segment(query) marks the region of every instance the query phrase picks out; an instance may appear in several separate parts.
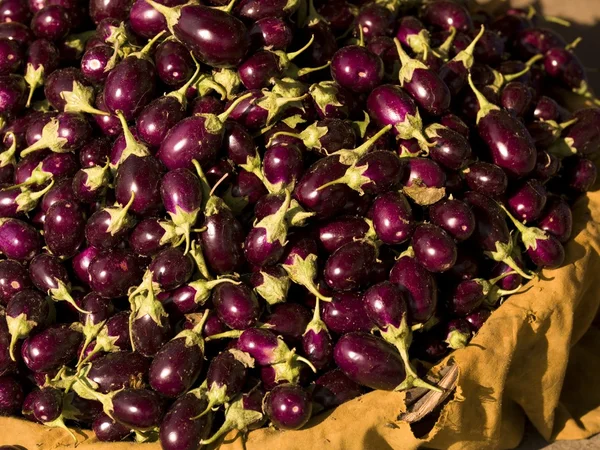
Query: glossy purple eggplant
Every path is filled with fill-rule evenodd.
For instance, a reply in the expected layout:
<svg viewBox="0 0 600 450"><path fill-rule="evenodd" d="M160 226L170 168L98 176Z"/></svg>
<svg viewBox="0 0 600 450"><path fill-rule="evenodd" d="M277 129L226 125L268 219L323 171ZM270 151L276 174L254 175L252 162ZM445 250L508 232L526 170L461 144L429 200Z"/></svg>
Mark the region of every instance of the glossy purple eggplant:
<svg viewBox="0 0 600 450"><path fill-rule="evenodd" d="M101 253L90 263L88 270L90 277L90 285L94 291L107 298L116 298L125 295L130 287L138 285L142 278L144 268L140 264L138 258L129 252L121 250L115 250Z"/></svg>
<svg viewBox="0 0 600 450"><path fill-rule="evenodd" d="M180 8L170 8L149 0L145 0L165 17L168 26L175 36L188 47L199 61L213 67L235 67L242 61L250 45L247 28L240 20L227 12L221 10L199 5L186 5Z"/></svg>
<svg viewBox="0 0 600 450"><path fill-rule="evenodd" d="M358 384L351 380L339 369L334 369L320 376L315 382L314 389L312 395L314 403L327 410L333 408L362 395L363 390Z"/></svg>
<svg viewBox="0 0 600 450"><path fill-rule="evenodd" d="M276 428L283 430L296 430L301 428L307 423L311 416L312 412L312 405L311 398L308 392L299 386L291 384L285 384L274 387L265 397L264 404L264 411Z"/></svg>
<svg viewBox="0 0 600 450"><path fill-rule="evenodd" d="M400 193L391 191L377 197L373 202L369 214L373 222L373 226L378 238L387 244L393 245L402 243L409 239L412 234L414 227L414 222L412 209L405 196Z"/></svg>
<svg viewBox="0 0 600 450"><path fill-rule="evenodd" d="M12 359L16 361L15 350L18 340L26 338L31 334L35 334L50 324L52 311L50 304L38 291L31 289L25 289L15 294L6 305L6 319L9 331L11 335L11 341L9 350Z"/></svg>
<svg viewBox="0 0 600 450"><path fill-rule="evenodd" d="M0 252L4 254L7 258L14 259L21 262L28 261L41 251L41 239L39 233L30 225L20 220L16 219L5 218L0 220Z"/></svg>
<svg viewBox="0 0 600 450"><path fill-rule="evenodd" d="M56 109L60 111L76 113L87 113L91 114L104 115L109 114L100 109L94 108L92 105L95 96L94 89L87 81L80 70L72 67L54 70L46 79L44 90L44 94L49 103Z"/></svg>
<svg viewBox="0 0 600 450"><path fill-rule="evenodd" d="M154 60L156 67L157 74L162 82L170 86L179 87L191 78L194 72L194 62L189 52L183 44L174 40L165 40L157 46L154 56Z"/></svg>
<svg viewBox="0 0 600 450"><path fill-rule="evenodd" d="M122 441L128 437L131 433L131 430L127 427L116 422L103 412L93 421L92 429L97 439L101 442L117 442Z"/></svg>
<svg viewBox="0 0 600 450"><path fill-rule="evenodd" d="M366 241L358 241L345 244L334 252L327 260L324 270L324 278L327 285L336 290L343 291L354 290L363 286L368 282L371 270L377 258L377 251L373 243Z"/></svg>
<svg viewBox="0 0 600 450"><path fill-rule="evenodd" d="M77 354L77 350L82 338L80 333L71 329L68 325L56 325L47 329L26 339L21 348L21 355L25 363L29 369L35 372L47 372L70 362Z"/></svg>
<svg viewBox="0 0 600 450"><path fill-rule="evenodd" d="M46 214L44 225L44 239L49 250L56 256L67 258L74 256L85 238L85 219L82 210L77 203L66 201L59 201L51 206Z"/></svg>
<svg viewBox="0 0 600 450"><path fill-rule="evenodd" d="M364 47L358 46L347 46L337 51L333 57L331 64L331 75L334 81L342 87L357 93L369 92L382 83L384 72L384 66L381 58Z"/></svg>
<svg viewBox="0 0 600 450"><path fill-rule="evenodd" d="M256 50L267 47L275 51L280 50L286 50L292 41L293 35L292 29L288 23L283 19L278 17L271 16L262 18L254 22L249 31L249 36L251 44L251 49Z"/></svg>
<svg viewBox="0 0 600 450"><path fill-rule="evenodd" d="M570 206L564 200L559 197L550 197L543 211L537 221L538 227L543 230L553 235L562 243L567 242L571 236L573 227L573 217Z"/></svg>
<svg viewBox="0 0 600 450"><path fill-rule="evenodd" d="M597 178L597 168L593 161L587 158L577 156L573 156L563 160L562 180L569 189L578 194L584 193L593 188Z"/></svg>
<svg viewBox="0 0 600 450"><path fill-rule="evenodd" d="M68 13L63 7L56 5L48 5L36 13L33 18L30 26L34 34L37 38L50 40L51 41L58 41L64 39L70 31L70 19Z"/></svg>
<svg viewBox="0 0 600 450"><path fill-rule="evenodd" d="M20 412L24 398L24 394L22 386L14 377L7 375L3 376L0 376L0 416L13 416Z"/></svg>
<svg viewBox="0 0 600 450"><path fill-rule="evenodd" d="M368 332L373 328L373 324L366 314L365 306L360 294L356 293L340 293L333 296L333 299L329 302L325 302L322 307L322 320L330 331L339 335L346 333L357 331L361 331Z"/></svg>
<svg viewBox="0 0 600 450"><path fill-rule="evenodd" d="M452 267L456 261L457 255L456 247L452 239L448 233L438 226L431 224L420 224L415 229L411 242L415 257L426 269L432 272L442 272L446 271Z"/></svg>
<svg viewBox="0 0 600 450"><path fill-rule="evenodd" d="M430 157L444 167L451 170L458 170L465 166L469 161L471 157L471 148L468 140L458 133L446 127L435 124L426 128L425 133L426 135L434 145L429 150Z"/></svg>
<svg viewBox="0 0 600 450"><path fill-rule="evenodd" d="M431 206L429 210L429 216L432 223L442 228L454 238L458 241L462 241L468 239L472 234L475 228L475 219L469 207L462 201L454 199L445 199Z"/></svg>
<svg viewBox="0 0 600 450"><path fill-rule="evenodd" d="M223 283L214 288L212 296L212 302L219 317L226 325L233 329L246 329L255 325L260 313L260 305L254 294L249 287L244 284Z"/></svg>
<svg viewBox="0 0 600 450"><path fill-rule="evenodd" d="M494 164L479 161L473 163L463 170L464 177L470 189L480 192L480 193L495 197L503 195L507 189L508 181L506 174L501 168Z"/></svg>
<svg viewBox="0 0 600 450"><path fill-rule="evenodd" d="M540 215L545 206L547 198L546 188L537 180L532 179L524 182L517 186L509 195L506 203L511 212L520 220L530 222L536 220Z"/></svg>
<svg viewBox="0 0 600 450"><path fill-rule="evenodd" d="M182 396L171 406L162 420L159 433L160 445L166 450L195 450L201 441L207 437L210 432L212 421L212 415L210 414L197 418L205 409L207 405L206 397L197 390L193 390Z"/></svg>
<svg viewBox="0 0 600 450"><path fill-rule="evenodd" d="M354 382L373 389L388 390L393 390L402 383L405 377L404 368L401 358L392 345L386 343L383 339L364 333L355 332L346 334L339 339L334 350L335 361L339 368Z"/></svg>
<svg viewBox="0 0 600 450"><path fill-rule="evenodd" d="M20 292L28 289L32 284L28 276L26 268L16 261L8 259L6 260L0 261L0 304L6 306L13 296Z"/></svg>

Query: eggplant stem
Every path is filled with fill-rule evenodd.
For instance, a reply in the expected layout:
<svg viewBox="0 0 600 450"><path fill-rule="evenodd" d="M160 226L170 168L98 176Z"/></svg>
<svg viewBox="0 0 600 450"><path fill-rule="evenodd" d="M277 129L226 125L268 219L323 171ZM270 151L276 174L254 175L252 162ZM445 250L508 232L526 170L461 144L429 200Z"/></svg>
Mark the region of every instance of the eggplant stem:
<svg viewBox="0 0 600 450"><path fill-rule="evenodd" d="M566 27L571 27L572 23L567 20L554 16L544 16L544 19L548 22L557 24Z"/></svg>
<svg viewBox="0 0 600 450"><path fill-rule="evenodd" d="M242 334L242 330L232 330L225 332L206 337L204 341L210 341L220 339L233 338L237 338Z"/></svg>
<svg viewBox="0 0 600 450"><path fill-rule="evenodd" d="M210 311L209 309L206 309L198 323L193 327L192 331L197 334L201 335L204 325L205 325L209 315Z"/></svg>
<svg viewBox="0 0 600 450"><path fill-rule="evenodd" d="M217 117L221 122L225 122L229 116L240 103L253 95L253 93L252 92L248 92L234 100L226 110L217 116Z"/></svg>
<svg viewBox="0 0 600 450"><path fill-rule="evenodd" d="M304 363L309 366L314 373L317 373L317 369L315 367L309 360L303 357L296 355L295 354L295 359L299 361Z"/></svg>
<svg viewBox="0 0 600 450"><path fill-rule="evenodd" d="M223 181L230 175L227 173L225 173L215 184L212 188L210 192L209 191L209 196L211 197L213 196L216 189L222 181Z"/></svg>
<svg viewBox="0 0 600 450"><path fill-rule="evenodd" d="M298 50L294 52L287 53L287 57L289 61L291 61L302 53L310 47L313 43L315 38L314 39L314 34L312 34L310 39L307 44L306 44L301 48Z"/></svg>
<svg viewBox="0 0 600 450"><path fill-rule="evenodd" d="M217 404L217 402L214 398L210 398L208 403L207 406L204 411L203 411L198 415L191 418L190 420L196 420L202 417L212 410L211 409Z"/></svg>
<svg viewBox="0 0 600 450"><path fill-rule="evenodd" d="M565 49L569 51L573 50L580 44L583 39L582 37L579 37L565 47Z"/></svg>

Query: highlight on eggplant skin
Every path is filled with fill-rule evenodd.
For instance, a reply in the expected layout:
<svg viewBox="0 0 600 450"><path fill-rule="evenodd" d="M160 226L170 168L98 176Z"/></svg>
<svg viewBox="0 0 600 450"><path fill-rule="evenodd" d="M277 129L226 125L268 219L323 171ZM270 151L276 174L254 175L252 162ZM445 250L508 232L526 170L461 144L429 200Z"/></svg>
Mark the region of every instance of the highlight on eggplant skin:
<svg viewBox="0 0 600 450"><path fill-rule="evenodd" d="M3 0L0 11L0 415L20 417L81 439L73 427L91 429L100 442L157 442L168 450L196 450L219 443L231 430L243 434L268 425L280 431L308 428L317 415L374 390L401 391L417 387L440 392L438 385L418 370L470 345L499 306L527 288L532 278L552 278L552 271L573 263L568 246L575 233L574 204L597 186L597 159L600 148L600 107L577 51L580 38L570 43L527 10L505 6L490 14L459 0L429 2L274 0L89 0ZM571 111L560 92L574 95L583 107Z"/></svg>

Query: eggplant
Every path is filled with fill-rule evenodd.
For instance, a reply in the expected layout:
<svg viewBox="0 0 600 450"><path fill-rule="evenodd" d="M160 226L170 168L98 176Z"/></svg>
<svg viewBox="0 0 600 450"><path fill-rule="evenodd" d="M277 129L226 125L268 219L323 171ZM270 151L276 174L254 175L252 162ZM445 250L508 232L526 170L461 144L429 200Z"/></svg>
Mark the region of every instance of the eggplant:
<svg viewBox="0 0 600 450"><path fill-rule="evenodd" d="M307 423L311 416L312 412L312 405L311 398L307 391L298 385L284 384L276 387L269 391L265 397L263 407L266 414L276 428L284 430L296 430L301 428Z"/></svg>
<svg viewBox="0 0 600 450"><path fill-rule="evenodd" d="M172 405L165 415L160 426L159 436L161 447L167 450L193 450L197 448L200 442L207 438L211 428L212 420L212 415L208 414L200 418L196 418L205 408L207 404L206 398L199 390L193 390L182 396Z"/></svg>
<svg viewBox="0 0 600 450"><path fill-rule="evenodd" d="M412 322L417 323L422 323L426 322L433 316L436 311L437 305L437 284L434 277L421 265L412 257L408 255L402 255L397 261L390 273L389 280L393 283L401 286L409 292L407 303L408 312Z"/></svg>
<svg viewBox="0 0 600 450"><path fill-rule="evenodd" d="M4 260L0 262L0 304L6 306L13 296L32 287L32 284L25 267L16 261L12 260Z"/></svg>
<svg viewBox="0 0 600 450"><path fill-rule="evenodd" d="M21 356L26 366L31 370L35 372L48 372L72 361L77 355L77 351L82 338L82 334L65 324L50 327L26 339L21 348Z"/></svg>

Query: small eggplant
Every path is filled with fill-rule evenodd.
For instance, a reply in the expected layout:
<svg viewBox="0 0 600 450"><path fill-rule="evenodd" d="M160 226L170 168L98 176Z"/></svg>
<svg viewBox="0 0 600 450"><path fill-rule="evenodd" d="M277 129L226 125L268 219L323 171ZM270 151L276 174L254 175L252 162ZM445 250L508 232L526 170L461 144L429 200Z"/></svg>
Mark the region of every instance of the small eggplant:
<svg viewBox="0 0 600 450"><path fill-rule="evenodd" d="M16 261L8 259L9 260L0 261L0 304L6 306L13 296L24 290L28 290L32 285L31 281L27 273L27 268Z"/></svg>
<svg viewBox="0 0 600 450"><path fill-rule="evenodd" d="M276 428L283 430L297 430L303 427L307 423L311 416L312 412L312 405L311 398L308 392L298 385L290 384L284 384L275 387L265 395L263 406L264 412Z"/></svg>
<svg viewBox="0 0 600 450"><path fill-rule="evenodd" d="M308 324L302 336L302 349L307 359L314 365L317 370L323 369L329 365L333 358L333 342L326 325L320 316L321 311L320 306L320 299L317 297L312 320Z"/></svg>
<svg viewBox="0 0 600 450"><path fill-rule="evenodd" d="M412 257L408 255L402 255L397 261L390 273L390 281L395 284L399 285L408 291L409 295L407 301L407 306L412 323L425 323L433 316L437 308L437 283L431 273L429 272Z"/></svg>
<svg viewBox="0 0 600 450"><path fill-rule="evenodd" d="M395 38L395 42L402 66L399 73L400 86L404 88L408 92L418 105L431 115L437 116L443 113L450 107L451 93L448 87L435 71L431 70L423 63L418 60L410 58L403 49L399 41Z"/></svg>
<svg viewBox="0 0 600 450"><path fill-rule="evenodd" d="M327 260L324 270L324 279L328 286L337 291L346 291L355 290L366 285L369 281L370 275L377 258L378 251L375 244L367 240L362 240L348 243L336 250Z"/></svg>
<svg viewBox="0 0 600 450"><path fill-rule="evenodd" d="M26 106L29 107L35 90L44 83L44 79L58 68L59 53L55 45L49 41L44 39L38 39L29 46L27 53L27 63L26 67L25 80L29 85L29 94Z"/></svg>
<svg viewBox="0 0 600 450"><path fill-rule="evenodd" d="M35 335L28 337L24 342L21 348L21 356L27 367L34 372L46 372L59 368L63 365L68 363L77 356L77 350L82 338L82 334L74 330L67 325L57 325L48 328Z"/></svg>
<svg viewBox="0 0 600 450"><path fill-rule="evenodd" d="M246 382L248 368L254 368L254 361L248 354L236 349L228 349L212 359L208 369L206 378L207 388L206 395L208 403L204 411L194 418L195 419L202 417L214 408L230 402L240 394Z"/></svg>
<svg viewBox="0 0 600 450"><path fill-rule="evenodd" d="M55 301L66 301L78 311L84 313L88 313L79 307L73 298L70 292L70 283L67 271L58 258L45 253L36 256L31 262L29 266L29 274L32 281L36 288L50 296Z"/></svg>
<svg viewBox="0 0 600 450"><path fill-rule="evenodd" d="M0 376L0 416L10 416L15 415L21 411L24 398L24 394L22 386L14 377L7 375L3 376Z"/></svg>
<svg viewBox="0 0 600 450"><path fill-rule="evenodd" d="M414 219L412 209L405 196L398 192L392 191L379 196L373 201L369 215L372 217L373 227L378 238L383 242L390 245L400 244L408 240L412 234L414 227Z"/></svg>
<svg viewBox="0 0 600 450"><path fill-rule="evenodd" d="M441 67L439 74L441 80L445 82L453 97L459 94L467 84L468 75L474 63L475 59L474 54L475 54L476 46L480 39L484 36L485 29L482 25L481 30L478 34L465 49L461 50L456 56Z"/></svg>
<svg viewBox="0 0 600 450"><path fill-rule="evenodd" d="M458 170L464 167L469 161L471 157L471 148L468 140L458 133L446 127L436 124L427 127L425 131L426 135L434 145L429 150L430 157L437 162L446 168L452 170Z"/></svg>
<svg viewBox="0 0 600 450"><path fill-rule="evenodd" d="M394 347L382 339L367 333L354 332L346 334L339 339L334 349L334 356L336 364L352 381L370 388L390 391L396 389L405 379L404 365L401 358Z"/></svg>
<svg viewBox="0 0 600 450"><path fill-rule="evenodd" d="M97 385L97 391L104 394L117 391L126 388L142 388L146 386L147 374L151 361L137 353L122 351L118 351L106 355L93 361L87 374L87 378Z"/></svg>
<svg viewBox="0 0 600 450"><path fill-rule="evenodd" d="M333 408L362 395L363 391L361 387L356 383L348 378L340 369L334 369L320 376L315 382L313 393L313 400L315 404L320 406L325 410Z"/></svg>
<svg viewBox="0 0 600 450"><path fill-rule="evenodd" d="M561 243L567 242L571 236L573 225L573 218L571 209L565 201L559 197L551 197L548 201L545 208L537 222L539 228L550 234L554 235Z"/></svg>
<svg viewBox="0 0 600 450"><path fill-rule="evenodd" d="M529 222L536 220L540 215L545 206L547 198L546 188L537 180L531 179L520 184L508 197L506 202L507 206L513 214L521 220Z"/></svg>
<svg viewBox="0 0 600 450"><path fill-rule="evenodd" d="M6 320L11 339L9 350L12 361L16 361L14 350L19 339L27 338L31 334L35 334L48 325L51 321L51 315L53 312L48 301L37 291L32 289L27 289L17 293L11 298L6 307Z"/></svg>
<svg viewBox="0 0 600 450"><path fill-rule="evenodd" d="M70 112L64 112L51 119L43 128L39 140L31 144L21 152L21 157L46 149L59 153L65 153L75 151L82 147L90 137L91 133L91 128L88 122L82 114Z"/></svg>
<svg viewBox="0 0 600 450"><path fill-rule="evenodd" d="M471 164L465 169L462 172L469 188L473 190L492 197L498 197L504 194L508 185L508 179L504 171L498 166L494 164L481 161L478 161Z"/></svg>
<svg viewBox="0 0 600 450"><path fill-rule="evenodd" d="M198 448L199 443L203 443L205 439L210 431L212 423L212 416L210 414L198 419L194 419L205 409L207 402L206 398L203 392L199 389L195 389L178 398L170 408L163 419L160 426L159 436L161 448L168 450L194 450Z"/></svg>
<svg viewBox="0 0 600 450"><path fill-rule="evenodd" d="M83 211L79 204L66 200L55 202L48 210L44 223L44 238L49 251L55 256L65 258L69 258L75 255L85 238L85 220Z"/></svg>
<svg viewBox="0 0 600 450"><path fill-rule="evenodd" d="M416 227L412 237L411 243L416 260L431 272L443 272L448 270L455 264L457 257L457 251L455 243L450 236L444 229L432 224L421 224Z"/></svg>
<svg viewBox="0 0 600 450"><path fill-rule="evenodd" d="M473 26L472 18L466 8L459 3L448 0L441 0L431 4L426 4L421 12L421 19L427 24L433 27L445 30L449 30L453 27L460 31L466 32L471 30Z"/></svg>
<svg viewBox="0 0 600 450"><path fill-rule="evenodd" d="M99 115L108 115L108 113L92 106L94 99L94 89L88 83L79 69L71 68L54 70L47 78L45 84L44 93L46 98L52 106L59 111L78 113L85 113Z"/></svg>
<svg viewBox="0 0 600 450"><path fill-rule="evenodd" d="M125 295L130 287L138 285L142 278L144 269L141 265L139 259L131 253L123 250L112 250L112 251L100 253L90 264L88 270L90 278L90 286L94 291L107 298L117 298Z"/></svg>
<svg viewBox="0 0 600 450"><path fill-rule="evenodd" d="M212 67L233 67L238 66L246 55L250 42L247 29L241 21L228 12L231 6L226 11L201 5L188 4L174 7L168 7L154 1L146 0L150 5L164 16L169 29L173 35L187 46L198 60Z"/></svg>
<svg viewBox="0 0 600 450"><path fill-rule="evenodd" d="M493 162L513 176L518 177L529 174L535 167L537 153L531 137L522 123L507 112L502 110L497 106L489 102L473 83L469 76L469 83L478 100L480 107L477 117L477 127L480 136L489 148Z"/></svg>
<svg viewBox="0 0 600 450"><path fill-rule="evenodd" d="M41 249L41 241L39 233L30 225L18 219L0 218L0 252L4 254L7 258L23 262L31 260L34 256L40 253Z"/></svg>
<svg viewBox="0 0 600 450"><path fill-rule="evenodd" d="M454 199L446 199L438 202L431 206L429 210L429 216L432 223L443 229L453 237L456 241L463 241L469 238L475 230L475 219L469 207L462 201Z"/></svg>
<svg viewBox="0 0 600 450"><path fill-rule="evenodd" d="M528 227L524 225L517 219L503 206L501 206L520 233L520 239L525 246L527 255L540 268L556 269L563 264L565 257L564 247L556 237L537 227Z"/></svg>
<svg viewBox="0 0 600 450"><path fill-rule="evenodd" d="M260 305L254 294L249 287L244 284L223 283L214 287L212 294L212 302L219 317L226 325L233 329L243 330L254 326L258 320L260 313Z"/></svg>
<svg viewBox="0 0 600 450"><path fill-rule="evenodd" d="M334 81L343 88L347 89L352 92L359 93L369 92L382 83L384 72L384 64L380 57L363 46L357 45L350 45L342 48L335 53L331 62L331 75Z"/></svg>
<svg viewBox="0 0 600 450"><path fill-rule="evenodd" d="M428 158L414 157L401 159L405 167L402 183L404 186L403 193L410 197L417 204L423 206L428 206L433 204L445 197L446 193L445 187L446 183L446 175L442 168L434 161Z"/></svg>

